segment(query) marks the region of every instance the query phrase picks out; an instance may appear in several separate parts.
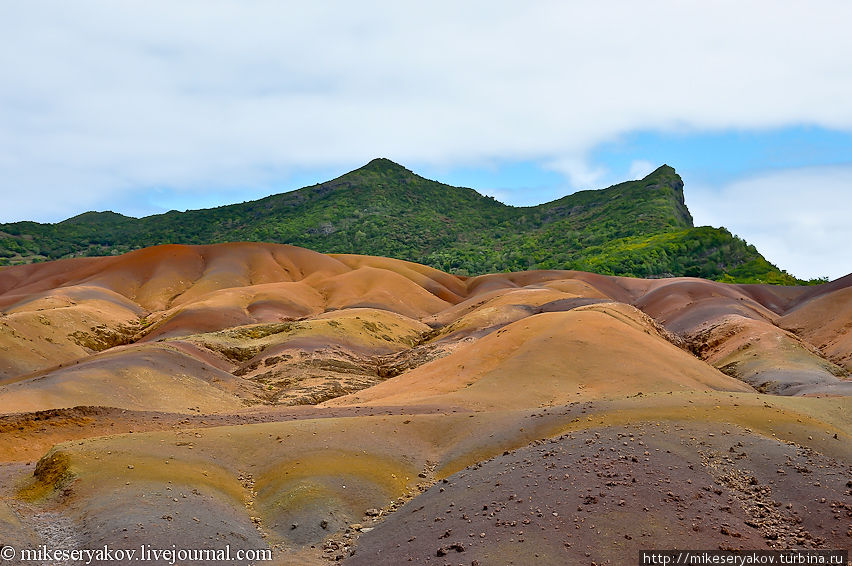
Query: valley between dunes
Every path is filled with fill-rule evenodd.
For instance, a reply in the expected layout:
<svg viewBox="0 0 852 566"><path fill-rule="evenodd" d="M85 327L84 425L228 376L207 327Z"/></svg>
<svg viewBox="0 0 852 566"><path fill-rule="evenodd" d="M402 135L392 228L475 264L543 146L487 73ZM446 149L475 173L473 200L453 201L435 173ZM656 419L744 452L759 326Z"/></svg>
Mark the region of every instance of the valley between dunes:
<svg viewBox="0 0 852 566"><path fill-rule="evenodd" d="M201 246L162 245L112 257L84 258L0 268L0 542L16 547L137 548L270 548L276 564L635 564L641 548L852 548L852 276L807 288L725 284L694 278L642 280L571 271L535 271L458 277L422 265L380 257L322 254L290 245L244 243Z"/></svg>

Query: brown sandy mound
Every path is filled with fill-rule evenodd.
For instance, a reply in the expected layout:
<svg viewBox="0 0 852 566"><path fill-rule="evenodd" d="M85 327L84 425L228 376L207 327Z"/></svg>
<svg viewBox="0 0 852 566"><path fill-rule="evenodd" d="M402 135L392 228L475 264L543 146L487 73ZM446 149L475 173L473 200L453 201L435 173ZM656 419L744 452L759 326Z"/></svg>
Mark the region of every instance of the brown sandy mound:
<svg viewBox="0 0 852 566"><path fill-rule="evenodd" d="M847 343L842 314L848 301L839 296L849 288L833 283L825 286L783 288L764 285L727 285L711 282L688 279L659 283L649 292L636 300L636 305L688 341L692 350L714 366L769 393L789 395L831 394L848 395L852 391L847 372L843 370L844 354L852 349L852 343ZM795 331L798 338L779 328L776 324ZM817 322L819 316L830 322L824 325Z"/></svg>
<svg viewBox="0 0 852 566"><path fill-rule="evenodd" d="M410 262L380 257L346 254L330 254L330 257L337 259L352 269L367 268L375 268L393 272L403 276L434 295L441 300L454 304L460 301L467 295L468 291L463 278L448 274L427 266Z"/></svg>
<svg viewBox="0 0 852 566"><path fill-rule="evenodd" d="M756 284L742 284L735 287L751 298L775 313L779 314L783 314L809 294L815 287L780 286L776 285Z"/></svg>
<svg viewBox="0 0 852 566"><path fill-rule="evenodd" d="M756 435L736 427L703 426L686 423L642 424L594 429L568 434L498 457L451 476L415 499L361 539L354 555L343 563L353 565L453 563L478 564L634 564L641 550L651 548L725 549L746 548L844 548L850 539L835 525L849 519L852 509L841 501L846 500L848 466L810 451Z"/></svg>
<svg viewBox="0 0 852 566"><path fill-rule="evenodd" d="M577 272L544 272L529 272L539 277L528 276L523 278L517 273L485 275L468 280L469 295L466 299L424 320L429 325L435 327L444 327L482 308L498 308L508 305L521 305L537 307L552 301L577 298L605 300L612 300L612 297L579 278L583 275L594 275ZM558 274L569 278L555 278Z"/></svg>
<svg viewBox="0 0 852 566"><path fill-rule="evenodd" d="M343 265L326 255L286 245L242 243L204 246L188 246L170 245L148 248L120 256L104 267L98 275L90 279L94 283L102 285L130 298L150 310L163 310L174 305L185 304L215 290L283 281L299 281L309 274L338 274L347 270Z"/></svg>
<svg viewBox="0 0 852 566"><path fill-rule="evenodd" d="M542 311L542 305L555 303L561 300L576 298L576 295L546 288L524 288L499 289L476 296L423 320L427 324L437 328L436 338L461 338L472 335L482 336L490 329L495 329Z"/></svg>
<svg viewBox="0 0 852 566"><path fill-rule="evenodd" d="M776 314L741 291L735 286L700 280L688 279L662 282L635 302L635 306L665 325L668 329L676 333L688 332L703 322L730 314L735 314L752 319L772 321L777 318Z"/></svg>
<svg viewBox="0 0 852 566"><path fill-rule="evenodd" d="M135 304L116 293L95 287L81 286L28 296L16 295L4 297L11 303L0 315L0 383L20 375L52 367L59 363L65 363L126 342L138 331L138 318L146 312Z"/></svg>
<svg viewBox="0 0 852 566"><path fill-rule="evenodd" d="M589 297L609 298L621 302L630 302L635 297L644 293L655 282L648 280L607 276L578 271L539 270L533 271L490 274L475 277L467 280L468 296L475 296L502 289L514 289L524 287L539 287L550 288L573 294Z"/></svg>
<svg viewBox="0 0 852 566"><path fill-rule="evenodd" d="M846 371L820 356L816 350L794 335L766 322L734 315L729 315L702 325L687 337L693 350L704 360L726 373L747 382L762 392L780 395L831 394L852 395L852 381L843 381L848 376Z"/></svg>
<svg viewBox="0 0 852 566"><path fill-rule="evenodd" d="M388 374L382 371L385 356L410 349L429 328L423 324L398 314L378 309L355 308L326 313L313 319L267 325L253 325L211 334L191 336L185 340L208 352L216 352L232 363L231 371L241 378L255 382L262 387L261 397L267 402L278 404L312 404L369 387L383 380Z"/></svg>
<svg viewBox="0 0 852 566"><path fill-rule="evenodd" d="M314 315L323 312L325 304L320 292L301 282L281 282L213 291L201 299L160 312L148 319L149 324L140 339L147 341L221 330L237 326L261 323L283 322Z"/></svg>
<svg viewBox="0 0 852 566"><path fill-rule="evenodd" d="M532 407L600 397L634 395L641 393L690 389L718 389L747 392L749 387L714 370L662 338L650 324L643 327L640 314L626 305L596 305L557 313L544 313L526 318L459 349L447 357L432 362L362 392L330 401L327 405L365 404L449 403L481 409L487 408ZM634 312L632 319L624 310Z"/></svg>
<svg viewBox="0 0 852 566"><path fill-rule="evenodd" d="M62 442L123 433L142 432L152 430L170 429L188 418L184 415L153 412L139 412L122 409L98 407L81 407L65 409L54 409L29 413L20 413L0 416L0 460L8 462L35 462L53 446Z"/></svg>
<svg viewBox="0 0 852 566"><path fill-rule="evenodd" d="M327 307L339 309L359 307L382 308L413 318L422 318L442 310L451 305L397 272L373 267L363 267L325 280L317 284L317 290L326 297Z"/></svg>
<svg viewBox="0 0 852 566"><path fill-rule="evenodd" d="M852 373L852 287L845 287L818 296L797 306L778 321L780 326L792 331L820 349L825 356Z"/></svg>
<svg viewBox="0 0 852 566"><path fill-rule="evenodd" d="M2 271L0 302L6 310L0 320L0 354L0 368L7 384L50 369L58 388L68 375L67 364L78 363L93 354L133 341L149 342L184 338L184 352L206 366L263 386L261 401L272 403L314 402L372 386L386 377L413 370L415 380L429 371L449 372L449 379L433 375L439 389L411 393L416 399L453 392L476 404L475 397L503 384L503 378L488 386L508 352L520 352L506 361L515 372L528 362L544 372L533 380L547 381L558 372L573 388L585 383L579 371L595 376L619 369L616 363L600 363L609 340L622 342L617 332L594 340L592 359L578 363L561 353L556 330L537 326L517 344L504 338L471 343L538 314L575 310L586 304L609 300L631 301L675 333L694 336L707 324L735 314L771 325L787 307L793 309L786 319L805 340L814 339L819 351L802 342L801 347L813 354L805 366L764 349L749 347L749 354L758 353L758 365L721 363L737 376L757 382L821 382L827 366L818 355L823 354L845 365L849 352L842 315L827 324L816 323L836 301L843 315L848 287L836 282L820 288L782 290L764 286L735 286L690 279L652 281L610 277L571 271L544 271L487 275L466 280L409 262L349 255L328 256L294 247L268 244L230 244L209 246L159 246L118 257L79 261L10 268ZM278 341L289 332L266 332L267 340L245 342L244 327L282 324L314 328L320 312L337 309L346 312L363 307L403 314L408 320L421 319L437 330L428 336L410 326L400 335L364 342L365 329L343 324L339 331ZM518 403L551 403L568 398L556 383L528 389L529 399ZM643 390L639 382L608 379L603 395ZM36 388L26 407L48 408L44 391ZM614 352L641 359L641 348L616 345ZM117 351L131 368L139 365L131 350ZM761 381L755 375L776 368L784 375ZM484 360L489 379L470 369ZM28 380L29 385L16 385L15 400L37 381ZM465 372L455 372L461 358L471 357ZM682 382L680 376L663 376L655 382ZM743 341L761 325L751 325L740 335ZM571 330L581 337L595 332L578 327ZM547 340L531 335L539 331L554 334ZM200 387L205 375L190 375ZM186 340L201 333L211 340ZM651 362L638 373L650 376ZM801 393L828 392L820 390L795 389ZM454 351L453 359L436 359ZM545 346L543 357L532 353ZM816 374L800 377L815 367Z"/></svg>
<svg viewBox="0 0 852 566"><path fill-rule="evenodd" d="M139 346L130 346L101 354L47 373L17 381L0 388L0 411L5 412L30 412L83 405L96 405L140 410L217 412L236 409L253 400L252 388L230 374L200 361L180 351L161 344Z"/></svg>
<svg viewBox="0 0 852 566"><path fill-rule="evenodd" d="M177 413L150 411L137 411L107 407L83 406L66 409L53 409L29 413L14 413L0 416L0 462L34 463L53 446L67 441L87 439L118 434L130 434L155 431L168 431L298 420L416 413L423 414L447 412L448 408L423 406L402 408L349 407L334 409L320 409L314 406L282 406L272 407L257 405L231 413L199 414L195 412Z"/></svg>
<svg viewBox="0 0 852 566"><path fill-rule="evenodd" d="M357 299L356 293L367 291L369 306L384 305L383 301L388 299L390 305L400 306L399 296L389 296L400 290L431 295L432 301L422 296L419 303L431 314L448 303L443 299L455 300L464 287L460 279L426 267L397 260L359 256L331 256L287 245L250 243L236 243L202 246L164 245L135 251L121 256L100 258L87 258L11 267L0 272L0 301L6 295L22 296L70 286L85 285L105 288L121 295L150 311L162 311L174 306L186 305L216 291L273 283L301 281L312 287L327 289L334 297L327 306L339 308ZM336 277L350 273L360 273L341 282ZM382 275L389 278L387 289L381 285ZM347 281L357 288L346 290ZM407 313L410 306L402 305Z"/></svg>

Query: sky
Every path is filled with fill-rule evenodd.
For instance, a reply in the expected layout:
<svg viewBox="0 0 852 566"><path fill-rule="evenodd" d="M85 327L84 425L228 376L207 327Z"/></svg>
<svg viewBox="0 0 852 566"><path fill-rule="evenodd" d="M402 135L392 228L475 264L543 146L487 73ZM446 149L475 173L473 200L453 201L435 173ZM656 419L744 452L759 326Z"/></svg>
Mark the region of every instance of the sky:
<svg viewBox="0 0 852 566"><path fill-rule="evenodd" d="M643 176L665 162L684 178L686 201L698 225L724 226L756 246L769 260L797 276L838 278L852 270L852 56L852 3L845 1L715 1L479 2L299 2L236 0L0 2L0 222L27 220L55 222L89 210L112 210L135 216L244 201L328 180L382 156L430 178L475 189L512 205L529 205Z"/></svg>

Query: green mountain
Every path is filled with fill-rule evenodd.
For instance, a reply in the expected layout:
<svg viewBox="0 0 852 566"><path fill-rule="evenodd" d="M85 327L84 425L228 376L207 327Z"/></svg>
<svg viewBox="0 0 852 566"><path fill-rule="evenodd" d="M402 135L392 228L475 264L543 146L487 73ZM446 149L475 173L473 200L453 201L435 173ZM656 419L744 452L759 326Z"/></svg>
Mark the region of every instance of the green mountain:
<svg viewBox="0 0 852 566"><path fill-rule="evenodd" d="M109 255L164 243L202 244L231 241L262 241L294 244L319 251L387 256L423 263L450 272L465 274L534 269L576 269L607 274L653 277L688 275L726 281L793 284L799 281L765 260L756 249L723 228L695 227L684 201L683 182L672 167L664 165L643 179L621 183L605 189L583 191L534 207L510 207L469 189L450 186L423 178L387 159L376 159L363 167L328 182L249 202L210 209L166 213L137 219L110 212L88 212L56 224L28 222L0 224L0 266L84 255Z"/></svg>

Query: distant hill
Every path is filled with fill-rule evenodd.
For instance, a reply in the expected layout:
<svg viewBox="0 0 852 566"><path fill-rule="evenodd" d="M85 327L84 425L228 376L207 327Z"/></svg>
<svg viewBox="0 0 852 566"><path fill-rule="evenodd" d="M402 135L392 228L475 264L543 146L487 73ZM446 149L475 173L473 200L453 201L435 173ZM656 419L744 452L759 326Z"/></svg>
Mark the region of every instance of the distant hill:
<svg viewBox="0 0 852 566"><path fill-rule="evenodd" d="M164 243L201 244L235 241L260 241L293 244L326 253L353 253L384 256L424 263L448 272L465 275L534 269L575 269L605 274L644 277L696 276L722 281L791 284L802 283L766 260L756 249L723 228L695 227L684 201L683 182L672 167L664 165L641 180L624 182L602 190L583 191L534 207L511 207L467 188L454 187L421 177L388 159L375 159L365 166L328 182L248 202L208 209L166 213L137 219L110 212L88 212L55 224L24 222L0 224L0 265L35 262L84 255L110 255Z"/></svg>

